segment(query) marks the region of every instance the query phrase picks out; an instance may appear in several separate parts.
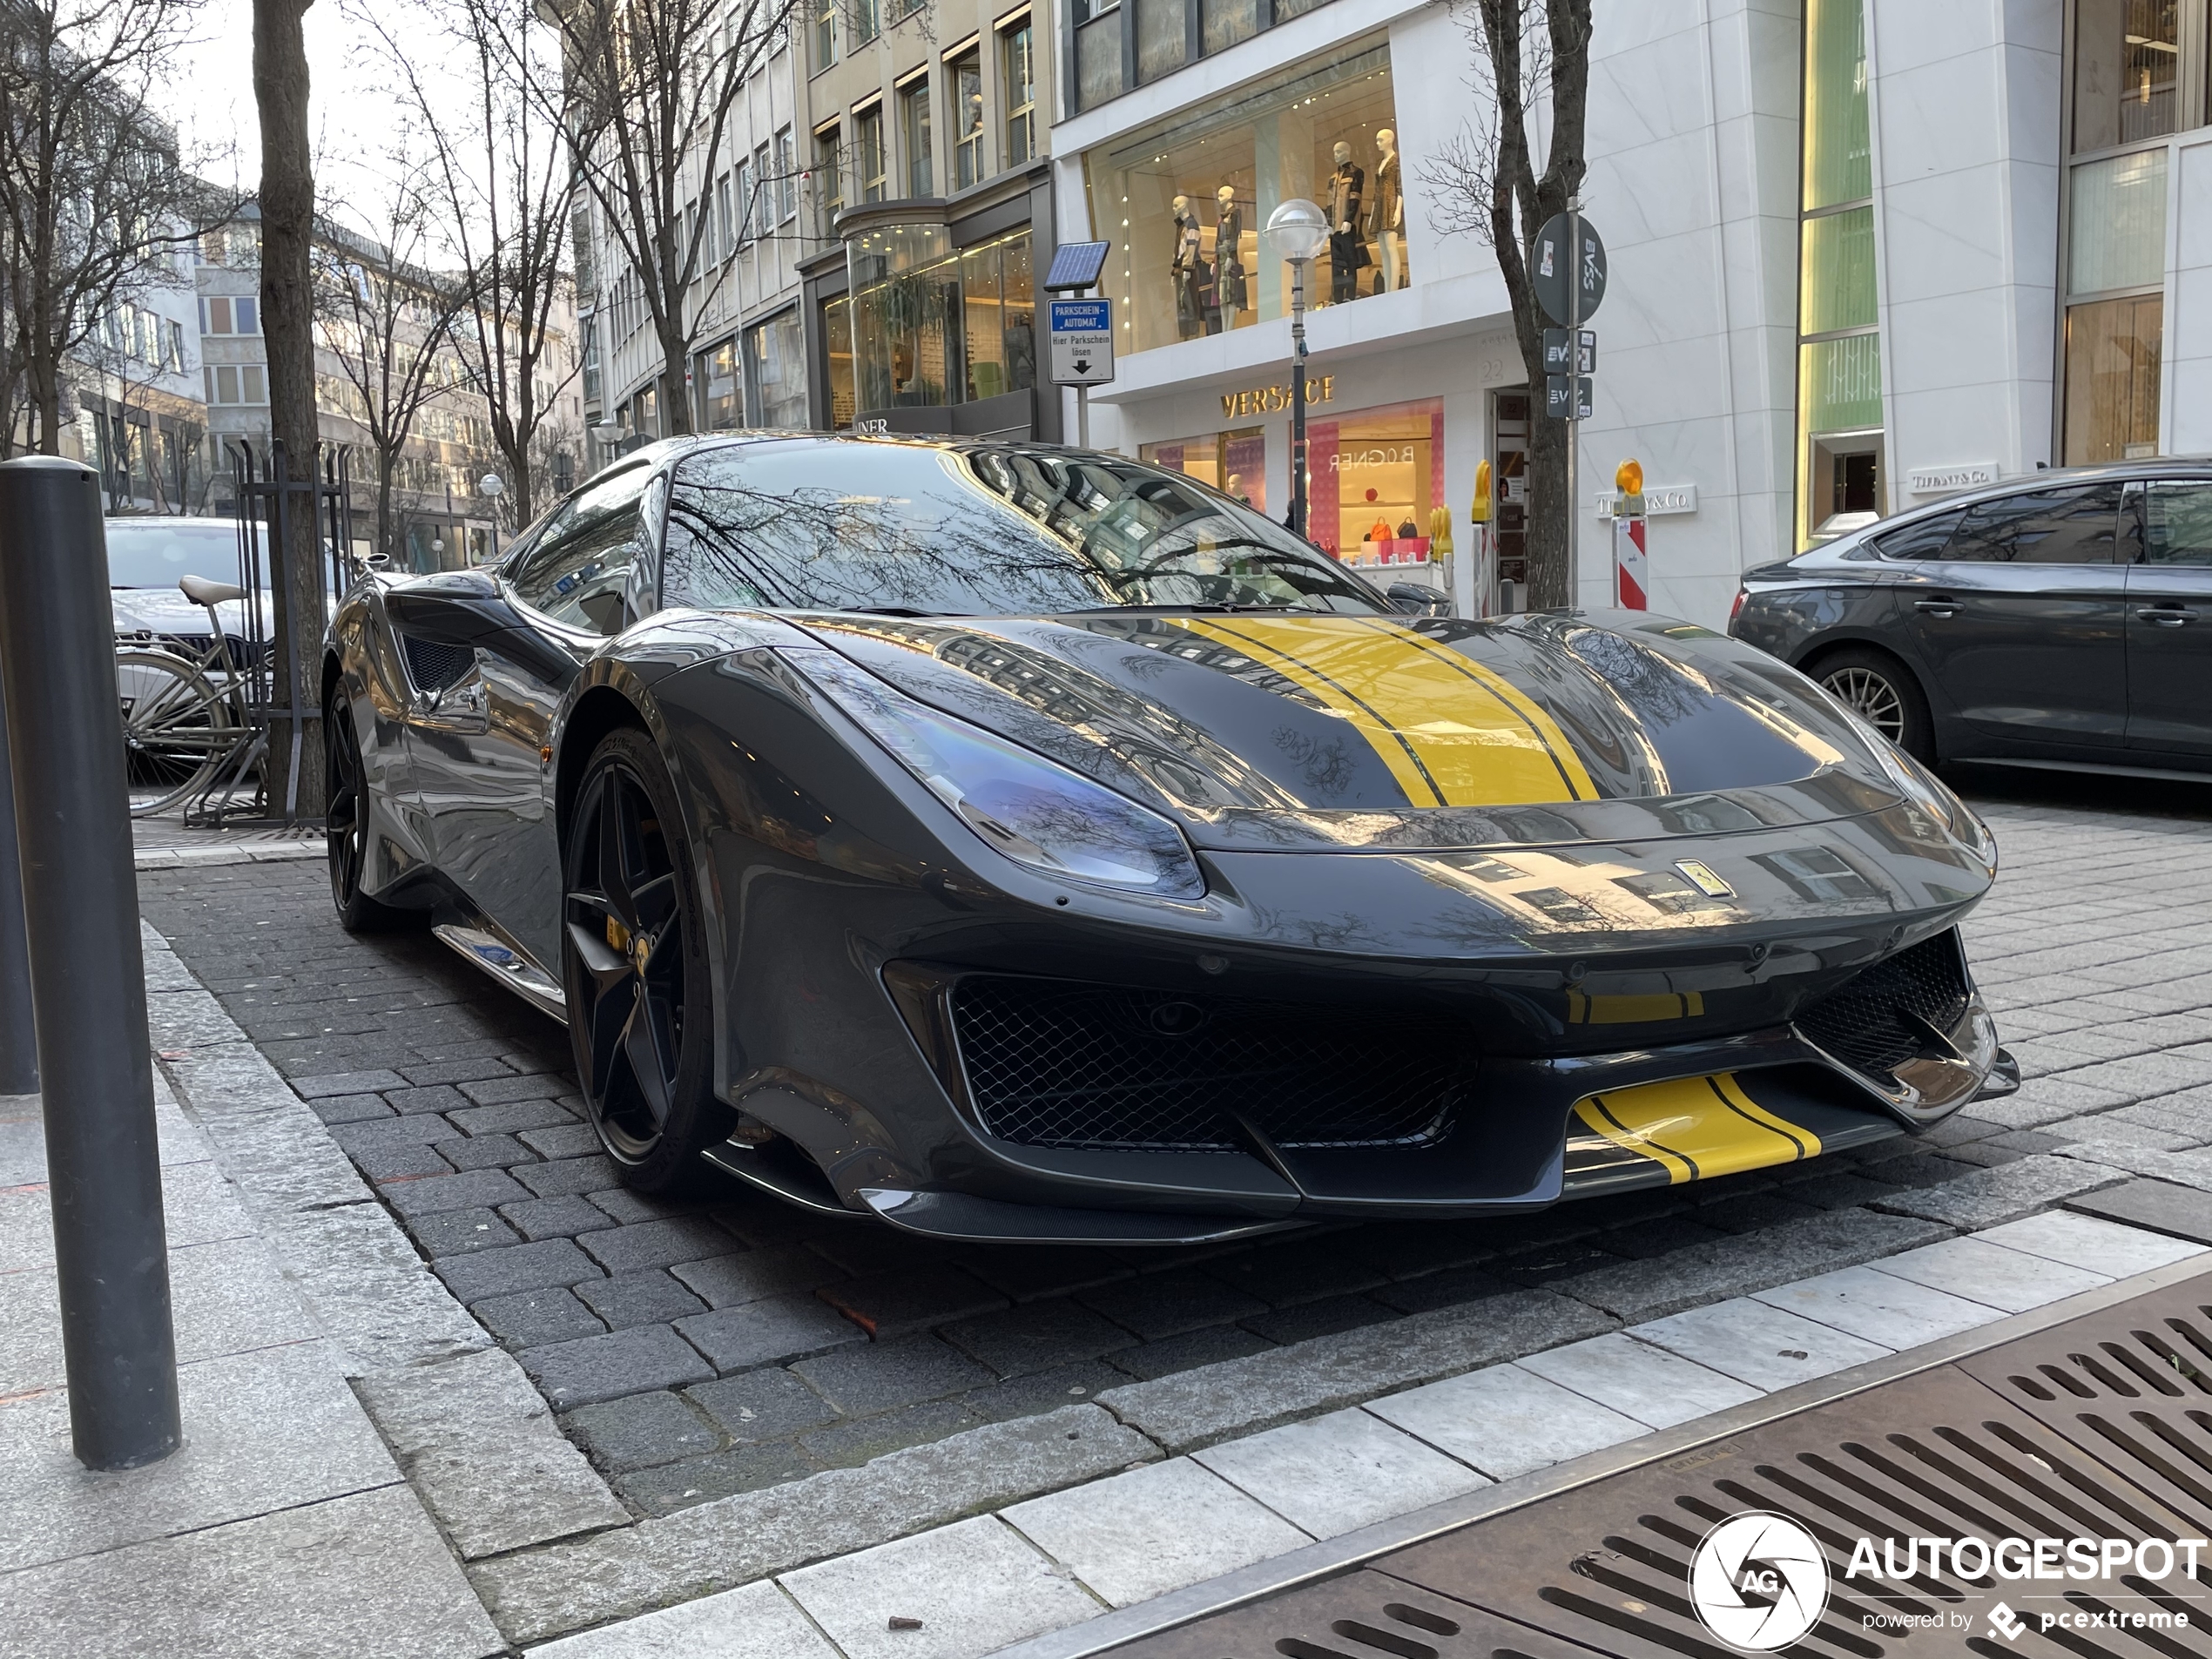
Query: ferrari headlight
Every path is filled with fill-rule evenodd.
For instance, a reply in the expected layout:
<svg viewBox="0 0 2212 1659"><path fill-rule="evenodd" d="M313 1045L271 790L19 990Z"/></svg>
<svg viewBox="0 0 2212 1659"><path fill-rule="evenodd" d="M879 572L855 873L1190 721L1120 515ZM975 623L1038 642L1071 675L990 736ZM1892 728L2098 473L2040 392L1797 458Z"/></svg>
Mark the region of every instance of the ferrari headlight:
<svg viewBox="0 0 2212 1659"><path fill-rule="evenodd" d="M801 647L782 652L801 672L1000 853L1055 878L1180 899L1202 897L1206 882L1178 826L1155 812L1042 756L913 699L828 649Z"/></svg>

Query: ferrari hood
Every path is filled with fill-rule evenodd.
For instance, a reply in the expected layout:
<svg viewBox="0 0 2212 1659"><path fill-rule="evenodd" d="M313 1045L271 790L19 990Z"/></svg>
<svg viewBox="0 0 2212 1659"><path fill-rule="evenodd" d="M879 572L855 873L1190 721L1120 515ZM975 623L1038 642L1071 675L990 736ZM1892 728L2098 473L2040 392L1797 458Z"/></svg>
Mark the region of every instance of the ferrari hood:
<svg viewBox="0 0 2212 1659"><path fill-rule="evenodd" d="M1864 734L1797 675L1741 643L1667 618L1554 612L1490 622L1258 612L1168 614L1142 611L1033 619L794 617L810 634L917 698L1177 812L1204 845L1430 846L1645 838L1818 820L1892 806L1900 794Z"/></svg>

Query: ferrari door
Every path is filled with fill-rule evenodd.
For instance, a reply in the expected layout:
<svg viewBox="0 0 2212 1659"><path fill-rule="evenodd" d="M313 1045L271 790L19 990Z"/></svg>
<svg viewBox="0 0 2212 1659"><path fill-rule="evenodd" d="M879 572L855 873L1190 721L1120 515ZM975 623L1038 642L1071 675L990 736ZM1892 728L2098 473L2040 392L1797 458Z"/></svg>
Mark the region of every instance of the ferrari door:
<svg viewBox="0 0 2212 1659"><path fill-rule="evenodd" d="M2212 480L2176 480L2129 485L2125 526L2134 544L2134 561L2128 567L2128 745L2151 765L2151 755L2183 757L2212 762Z"/></svg>
<svg viewBox="0 0 2212 1659"><path fill-rule="evenodd" d="M624 587L639 540L638 502L651 469L640 464L599 481L573 498L536 538L509 559L496 586L500 624L473 639L471 657L439 704L411 725L416 776L438 867L473 906L556 977L561 880L547 751L553 717L590 652L627 623Z"/></svg>
<svg viewBox="0 0 2212 1659"><path fill-rule="evenodd" d="M2050 488L1979 502L1969 509L1942 552L1917 562L1899 588L1898 614L1905 637L1946 702L1981 735L2047 747L2120 747L2128 717L2124 613L2126 569L2114 559L2121 486L2103 481Z"/></svg>

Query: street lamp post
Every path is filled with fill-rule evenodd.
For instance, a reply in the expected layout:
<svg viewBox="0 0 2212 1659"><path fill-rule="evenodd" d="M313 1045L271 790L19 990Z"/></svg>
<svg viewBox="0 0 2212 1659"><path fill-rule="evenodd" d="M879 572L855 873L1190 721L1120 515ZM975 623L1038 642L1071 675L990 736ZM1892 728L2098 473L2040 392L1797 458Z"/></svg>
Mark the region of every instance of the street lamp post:
<svg viewBox="0 0 2212 1659"><path fill-rule="evenodd" d="M493 503L493 515L490 523L490 560L496 563L498 558L498 543L496 509L498 499L503 493L505 487L503 480L498 474L487 472L479 481L478 487L481 494Z"/></svg>
<svg viewBox="0 0 2212 1659"><path fill-rule="evenodd" d="M1307 351L1305 327L1305 285L1306 268L1327 243L1331 227L1326 214L1316 203L1302 199L1291 199L1280 204L1271 215L1264 233L1273 253L1292 266L1292 472L1290 527L1302 537L1307 535L1308 484L1305 365Z"/></svg>

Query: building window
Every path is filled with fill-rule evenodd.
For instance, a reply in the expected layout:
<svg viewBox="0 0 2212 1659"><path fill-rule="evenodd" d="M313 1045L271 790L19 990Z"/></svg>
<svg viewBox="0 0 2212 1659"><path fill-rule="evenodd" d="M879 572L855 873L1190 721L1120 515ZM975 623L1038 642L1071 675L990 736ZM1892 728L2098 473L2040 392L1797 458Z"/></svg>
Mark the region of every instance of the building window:
<svg viewBox="0 0 2212 1659"><path fill-rule="evenodd" d="M882 107L879 103L855 116L858 176L862 203L883 201L887 194L887 159Z"/></svg>
<svg viewBox="0 0 2212 1659"><path fill-rule="evenodd" d="M855 44L864 44L875 39L880 32L881 23L880 0L850 0L850 8L847 14L851 25L852 39Z"/></svg>
<svg viewBox="0 0 2212 1659"><path fill-rule="evenodd" d="M1401 180L1388 47L1378 45L1298 67L1244 95L1136 137L1090 171L1091 220L1116 242L1101 284L1116 300L1123 349L1139 352L1286 315L1291 276L1288 265L1262 254L1259 230L1281 201L1312 199L1345 226L1307 273L1309 302L1344 303L1406 284Z"/></svg>
<svg viewBox="0 0 2212 1659"><path fill-rule="evenodd" d="M2181 119L2182 0L2077 0L2071 83L2074 154L2087 153L2169 134L2188 124Z"/></svg>
<svg viewBox="0 0 2212 1659"><path fill-rule="evenodd" d="M1139 83L1149 83L1178 69L1187 61L1187 7L1193 0L1136 0L1136 73Z"/></svg>
<svg viewBox="0 0 2212 1659"><path fill-rule="evenodd" d="M738 354L737 342L732 339L701 354L697 377L700 388L699 423L706 430L732 429L744 423L744 400L738 377Z"/></svg>
<svg viewBox="0 0 2212 1659"><path fill-rule="evenodd" d="M2078 0L2067 76L2071 156L2066 179L2061 421L2060 449L2064 464L2082 464L2146 457L2160 453L2169 135L2203 121L2204 75L2184 72L2184 57L2192 40L2202 53L2207 34L2204 0Z"/></svg>
<svg viewBox="0 0 2212 1659"><path fill-rule="evenodd" d="M1797 398L1797 535L1802 546L1870 523L1884 510L1882 388L1863 0L1808 0L1804 36L1804 115L1802 141Z"/></svg>
<svg viewBox="0 0 2212 1659"><path fill-rule="evenodd" d="M971 53L949 65L956 138L954 158L954 189L966 189L980 182L989 172L986 153L987 139L984 126L984 102L980 55Z"/></svg>
<svg viewBox="0 0 2212 1659"><path fill-rule="evenodd" d="M850 300L841 297L825 302L822 314L830 395L829 424L833 431L849 429L857 415L852 305Z"/></svg>
<svg viewBox="0 0 2212 1659"><path fill-rule="evenodd" d="M792 129L787 126L779 130L773 138L777 185L777 223L790 222L796 215L798 206L798 171Z"/></svg>
<svg viewBox="0 0 2212 1659"><path fill-rule="evenodd" d="M736 223L732 176L725 172L719 176L715 187L715 209L718 236L718 245L725 257L736 250Z"/></svg>
<svg viewBox="0 0 2212 1659"><path fill-rule="evenodd" d="M906 162L906 196L923 199L934 193L934 179L931 144L932 138L930 84L927 76L912 81L899 91L901 131Z"/></svg>
<svg viewBox="0 0 2212 1659"><path fill-rule="evenodd" d="M748 381L752 391L752 426L773 429L803 430L809 427L803 328L799 310L794 307L746 331L745 348Z"/></svg>
<svg viewBox="0 0 2212 1659"><path fill-rule="evenodd" d="M1035 71L1031 21L1025 19L999 36L1003 108L1005 111L1006 164L1011 168L1035 158Z"/></svg>
<svg viewBox="0 0 2212 1659"><path fill-rule="evenodd" d="M839 0L812 0L813 68L818 71L836 63L838 55L837 13Z"/></svg>
<svg viewBox="0 0 2212 1659"><path fill-rule="evenodd" d="M1035 383L1035 284L1030 231L1025 230L979 246L955 251L943 226L904 226L863 233L848 242L848 279L851 283L853 374L858 412L971 402L1031 388Z"/></svg>
<svg viewBox="0 0 2212 1659"><path fill-rule="evenodd" d="M742 246L749 243L752 237L756 210L754 206L757 185L752 159L741 158L737 165L735 186L739 226L738 246Z"/></svg>
<svg viewBox="0 0 2212 1659"><path fill-rule="evenodd" d="M265 368L260 365L209 365L203 371L208 404L219 406L262 405L267 402Z"/></svg>
<svg viewBox="0 0 2212 1659"><path fill-rule="evenodd" d="M203 300L203 332L210 335L259 334L258 300L247 297L211 297Z"/></svg>
<svg viewBox="0 0 2212 1659"><path fill-rule="evenodd" d="M752 210L751 234L760 239L771 236L776 220L775 206L779 187L771 146L765 143L756 148L753 158L755 190Z"/></svg>
<svg viewBox="0 0 2212 1659"><path fill-rule="evenodd" d="M840 126L833 125L814 134L814 164L813 171L819 219L818 234L822 240L833 239L835 218L844 206L845 191L843 148Z"/></svg>

